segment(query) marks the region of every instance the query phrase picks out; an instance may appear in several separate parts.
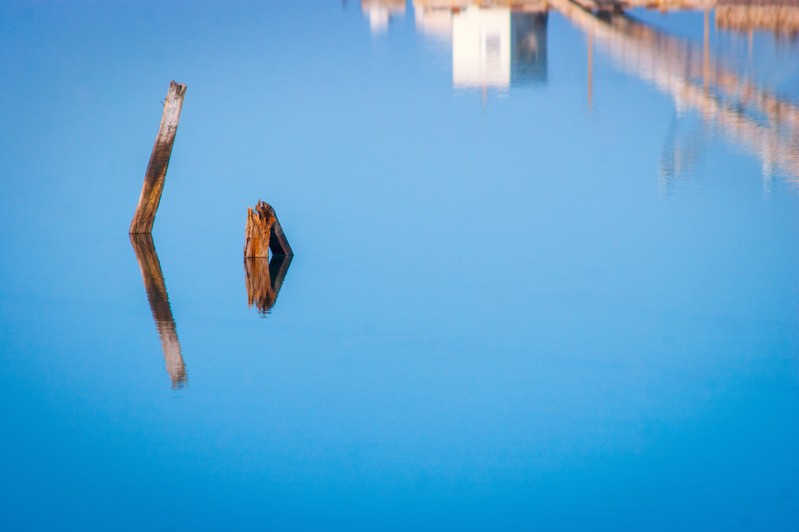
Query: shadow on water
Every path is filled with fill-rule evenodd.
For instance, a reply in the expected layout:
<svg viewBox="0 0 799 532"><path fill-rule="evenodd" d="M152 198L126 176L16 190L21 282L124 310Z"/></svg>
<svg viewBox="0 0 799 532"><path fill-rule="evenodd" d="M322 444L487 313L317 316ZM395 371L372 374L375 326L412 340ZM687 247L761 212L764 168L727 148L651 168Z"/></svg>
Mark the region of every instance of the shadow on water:
<svg viewBox="0 0 799 532"><path fill-rule="evenodd" d="M167 371L170 376L173 388L184 387L187 383L187 375L176 330L176 326L172 313L162 271L151 234L130 234L130 240L138 261L151 311L161 342Z"/></svg>
<svg viewBox="0 0 799 532"><path fill-rule="evenodd" d="M249 307L256 306L260 313L267 314L274 305L283 282L292 260L291 256L273 254L271 259L261 258L244 258L245 278Z"/></svg>

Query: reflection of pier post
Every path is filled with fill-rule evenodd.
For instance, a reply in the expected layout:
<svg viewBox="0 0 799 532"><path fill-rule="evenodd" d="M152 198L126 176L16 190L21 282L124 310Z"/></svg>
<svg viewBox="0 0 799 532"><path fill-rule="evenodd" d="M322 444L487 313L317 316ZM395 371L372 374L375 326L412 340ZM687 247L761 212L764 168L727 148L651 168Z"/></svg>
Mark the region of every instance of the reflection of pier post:
<svg viewBox="0 0 799 532"><path fill-rule="evenodd" d="M588 91L588 109L590 110L592 106L593 82L593 36L590 31L588 34L588 49L587 53L588 67L587 77Z"/></svg>
<svg viewBox="0 0 799 532"><path fill-rule="evenodd" d="M673 97L678 108L693 107L705 122L718 125L731 139L771 164L789 174L794 182L799 181L799 108L714 62L710 56L708 47L707 62L703 61L702 52L686 42L659 32L624 15L611 15L600 17L567 0L550 0L550 4L584 32L591 34L598 45L603 47L615 61L625 69L654 84ZM751 117L752 110L764 115L765 120L759 121ZM707 78L708 90L694 80Z"/></svg>
<svg viewBox="0 0 799 532"><path fill-rule="evenodd" d="M147 296L151 310L161 342L167 371L170 376L173 387L180 387L186 383L187 377L176 329L160 264L151 235L147 234L133 234L129 235L141 272Z"/></svg>
<svg viewBox="0 0 799 532"><path fill-rule="evenodd" d="M710 72L709 36L709 9L704 9L704 27L703 32L704 36L703 43L703 85L706 91L708 89Z"/></svg>
<svg viewBox="0 0 799 532"><path fill-rule="evenodd" d="M244 258L245 274L245 280L248 297L248 306L255 306L261 313L266 314L274 305L292 259L292 255L273 254L271 260L262 257Z"/></svg>

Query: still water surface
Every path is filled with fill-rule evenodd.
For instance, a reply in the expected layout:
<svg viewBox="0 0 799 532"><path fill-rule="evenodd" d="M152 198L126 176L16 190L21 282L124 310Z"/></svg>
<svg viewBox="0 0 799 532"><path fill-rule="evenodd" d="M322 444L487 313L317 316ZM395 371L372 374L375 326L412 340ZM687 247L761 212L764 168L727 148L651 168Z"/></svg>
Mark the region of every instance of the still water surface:
<svg viewBox="0 0 799 532"><path fill-rule="evenodd" d="M350 528L796 528L799 515L799 43L790 36L719 29L711 12L633 12L634 19L601 19L563 3L544 14L468 8L456 13L420 7L311 1L224 5L199 3L134 5L9 3L0 7L0 196L0 417L0 527L7 529ZM153 238L129 238L127 232L170 78L189 85ZM260 198L274 205L296 254L293 261L254 264L241 261L246 210ZM251 276L259 274L260 292L247 294Z"/></svg>

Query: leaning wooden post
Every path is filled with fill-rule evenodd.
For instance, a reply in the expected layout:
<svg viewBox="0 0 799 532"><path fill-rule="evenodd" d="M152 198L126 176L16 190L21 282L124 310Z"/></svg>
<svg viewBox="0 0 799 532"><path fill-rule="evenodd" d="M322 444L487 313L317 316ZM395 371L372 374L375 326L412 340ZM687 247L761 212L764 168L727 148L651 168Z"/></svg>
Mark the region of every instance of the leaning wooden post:
<svg viewBox="0 0 799 532"><path fill-rule="evenodd" d="M259 200L255 208L248 208L245 238L244 258L268 258L270 248L273 254L279 255L292 256L293 252L287 240L273 208L268 204Z"/></svg>
<svg viewBox="0 0 799 532"><path fill-rule="evenodd" d="M178 124L183 101L187 85L171 81L163 111L159 129L147 168L140 199L129 230L130 234L151 233L155 215L159 205Z"/></svg>

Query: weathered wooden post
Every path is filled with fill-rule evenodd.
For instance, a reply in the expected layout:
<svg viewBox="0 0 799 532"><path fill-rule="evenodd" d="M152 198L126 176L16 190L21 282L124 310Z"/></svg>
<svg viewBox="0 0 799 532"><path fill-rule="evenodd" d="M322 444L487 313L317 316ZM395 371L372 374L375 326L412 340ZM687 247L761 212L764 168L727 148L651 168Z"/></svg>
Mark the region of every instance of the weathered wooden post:
<svg viewBox="0 0 799 532"><path fill-rule="evenodd" d="M147 168L140 199L129 230L130 234L151 233L155 215L159 205L178 124L183 101L187 86L171 80L164 107L159 129Z"/></svg>
<svg viewBox="0 0 799 532"><path fill-rule="evenodd" d="M268 258L270 248L275 255L293 256L293 252L287 240L273 208L264 201L259 200L255 209L248 208L245 238L244 258L251 258L257 257Z"/></svg>

